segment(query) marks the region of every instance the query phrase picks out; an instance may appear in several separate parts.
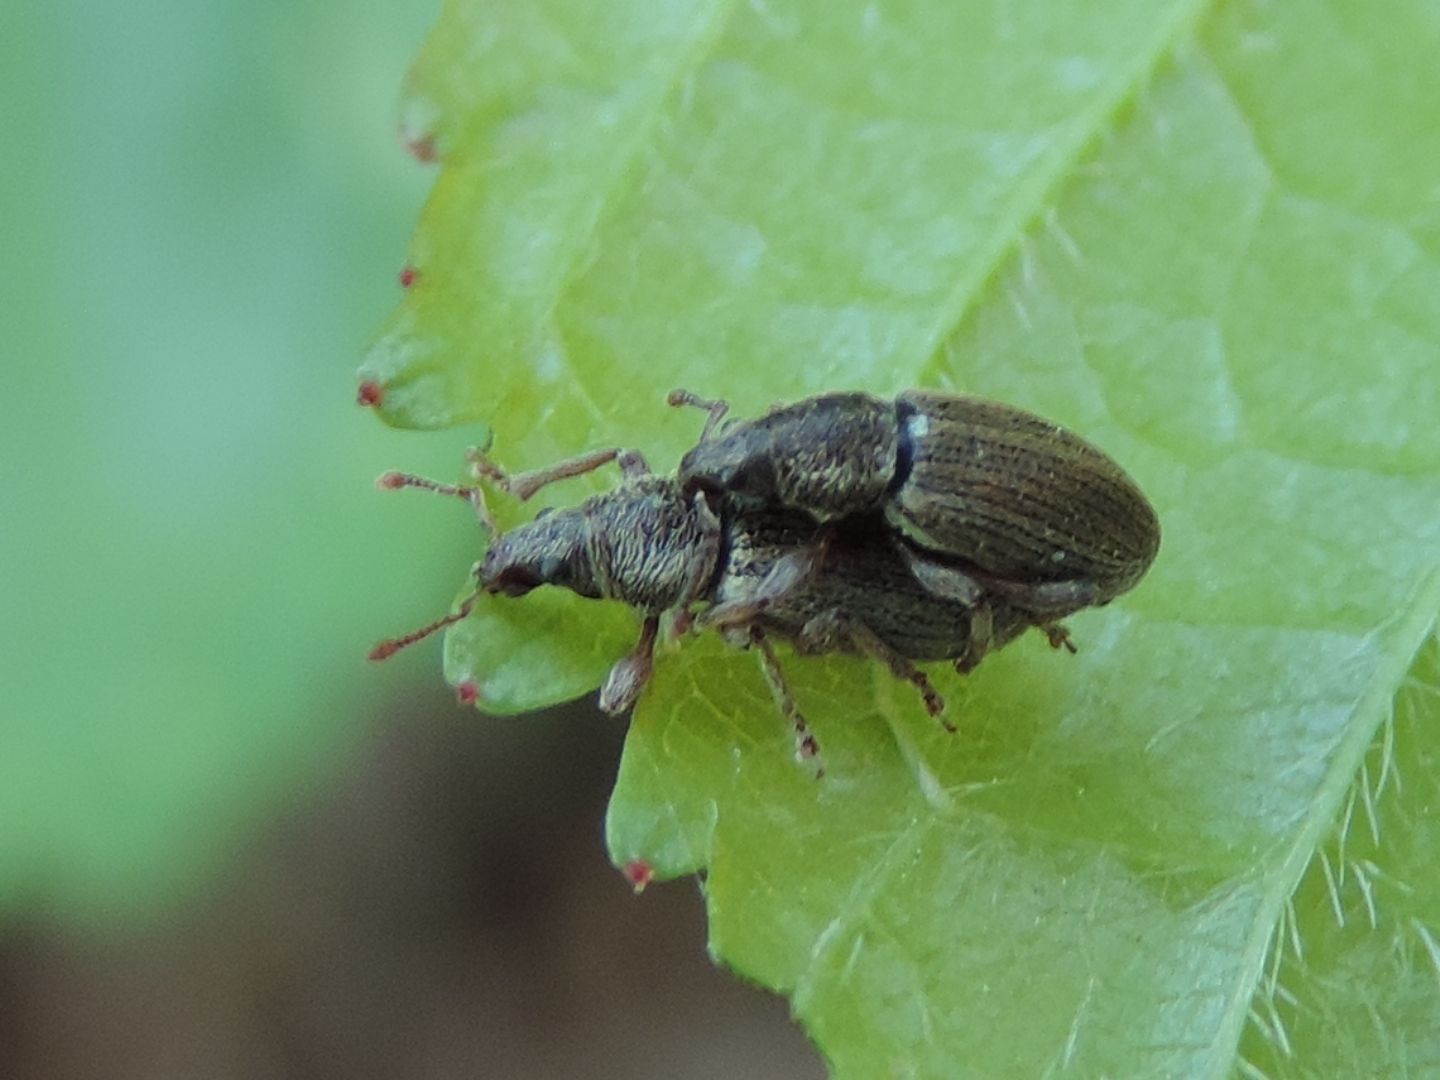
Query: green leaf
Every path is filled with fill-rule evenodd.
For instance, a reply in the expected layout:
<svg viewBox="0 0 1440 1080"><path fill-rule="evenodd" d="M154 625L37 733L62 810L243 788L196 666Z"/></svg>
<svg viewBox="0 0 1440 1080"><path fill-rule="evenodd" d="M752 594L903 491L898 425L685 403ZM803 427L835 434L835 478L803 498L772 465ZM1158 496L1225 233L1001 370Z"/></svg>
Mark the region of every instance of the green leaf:
<svg viewBox="0 0 1440 1080"><path fill-rule="evenodd" d="M1434 192L1440 24L1420 2L1390 4L1382 21L1358 0L1222 5L1109 1L1073 8L907 3L533 3L453 0L413 73L405 111L411 134L443 163L411 251L418 280L376 341L362 373L383 385L385 420L422 428L480 418L494 427L496 457L520 469L601 444L637 445L664 469L695 439L699 417L662 408L671 386L727 396L741 415L825 388L938 385L1012 401L1064 422L1114 454L1152 495L1166 532L1159 562L1134 594L1072 620L1078 658L1026 637L966 679L936 677L960 731L948 736L885 674L850 658L787 659L786 670L822 744L829 774L818 784L790 760L790 739L750 658L703 639L666 653L636 713L608 820L611 856L668 876L704 870L715 956L785 994L839 1076L1324 1074L1333 1039L1364 1060L1433 1061L1435 1035L1417 1019L1440 1011L1429 803L1379 789L1376 760L1434 761L1435 724L1388 721L1440 607L1440 207ZM628 642L615 613L563 598L483 605L451 638L447 670L477 678L492 708L529 708L595 685ZM1389 816L1370 854L1336 849L1352 800ZM1329 851L1345 927L1332 935L1313 902L1318 854ZM1400 710L1435 709L1424 660ZM1330 986L1353 969L1372 981L1362 992ZM1327 1025L1359 997L1372 1013ZM1373 893L1376 926L1352 914Z"/></svg>

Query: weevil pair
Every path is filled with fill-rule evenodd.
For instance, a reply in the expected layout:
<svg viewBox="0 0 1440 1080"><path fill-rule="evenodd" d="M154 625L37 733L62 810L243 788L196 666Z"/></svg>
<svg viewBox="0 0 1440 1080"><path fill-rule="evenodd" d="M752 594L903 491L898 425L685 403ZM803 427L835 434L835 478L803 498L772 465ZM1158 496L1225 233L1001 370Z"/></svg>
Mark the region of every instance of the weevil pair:
<svg viewBox="0 0 1440 1080"><path fill-rule="evenodd" d="M1104 604L1138 583L1159 550L1159 522L1141 491L1111 458L1063 428L1009 405L936 392L908 391L889 401L861 393L830 393L774 409L757 420L724 424L728 406L676 390L668 401L707 410L705 430L674 476L657 475L635 451L603 450L530 473L509 475L480 453L470 454L474 485L451 486L396 472L379 478L384 488L417 487L465 498L495 535L485 559L475 567L477 590L453 615L375 648L377 660L466 616L482 594L520 596L541 585L559 585L585 597L623 600L643 614L636 648L614 665L599 697L602 709L621 713L635 702L649 678L662 619L676 632L714 627L733 644L754 649L779 707L794 726L798 755L813 758L818 748L777 661L770 638L787 639L800 654L847 652L870 656L916 687L932 715L942 715L945 702L915 662L949 660L963 673L1034 625L1055 645L1074 649L1060 619L1084 607ZM495 530L484 499L485 484L526 500L550 482L591 472L613 460L622 470L621 484L574 507L555 510L502 534Z"/></svg>

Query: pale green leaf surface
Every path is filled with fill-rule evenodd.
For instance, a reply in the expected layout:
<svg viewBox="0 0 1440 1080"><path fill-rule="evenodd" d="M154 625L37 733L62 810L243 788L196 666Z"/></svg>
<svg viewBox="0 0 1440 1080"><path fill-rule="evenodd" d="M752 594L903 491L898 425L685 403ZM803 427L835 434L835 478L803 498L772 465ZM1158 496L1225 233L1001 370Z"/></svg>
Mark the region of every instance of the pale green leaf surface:
<svg viewBox="0 0 1440 1080"><path fill-rule="evenodd" d="M1166 531L1160 561L1136 593L1071 621L1082 652L1073 659L1026 638L963 680L939 678L960 732L946 736L889 677L856 660L788 661L787 671L823 745L828 775L817 784L789 760L789 738L750 659L703 639L666 653L634 719L608 826L614 859L648 861L662 878L704 868L715 954L751 978L787 993L839 1076L1224 1075L1281 1049L1246 1025L1271 1010L1323 1075L1325 1038L1423 1058L1435 1041L1416 1018L1440 1013L1427 947L1440 933L1432 906L1395 904L1384 944L1350 918L1321 971L1269 976L1267 956L1281 925L1325 936L1301 879L1345 812L1416 653L1440 610L1440 134L1440 21L1420 3L1392 5L1381 22L1358 0L1262 5L1100 3L1084 7L850 3L531 5L455 1L415 69L406 108L414 139L431 139L443 165L411 252L420 277L366 359L391 423L427 427L480 418L495 428L497 457L518 468L608 442L638 445L663 469L696 437L698 416L665 412L662 395L675 384L728 396L741 412L831 387L947 386L1009 400L1061 420L1115 454L1152 494ZM628 644L623 617L578 601L483 604L447 646L449 677L474 676L492 709L528 708L595 685ZM1365 856L1402 883L1433 881L1433 802L1395 808L1393 857ZM1373 980L1365 1000L1399 1003L1360 1022L1326 984L1352 969ZM1433 705L1406 751L1433 762Z"/></svg>

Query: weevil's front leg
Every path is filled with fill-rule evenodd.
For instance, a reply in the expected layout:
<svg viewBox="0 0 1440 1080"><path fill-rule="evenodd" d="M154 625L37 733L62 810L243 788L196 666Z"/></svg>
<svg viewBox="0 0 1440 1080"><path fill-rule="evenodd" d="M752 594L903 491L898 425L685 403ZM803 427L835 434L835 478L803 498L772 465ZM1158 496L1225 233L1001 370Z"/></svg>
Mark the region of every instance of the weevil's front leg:
<svg viewBox="0 0 1440 1080"><path fill-rule="evenodd" d="M659 627L659 616L647 616L643 623L640 637L633 651L613 666L599 694L599 708L612 715L622 713L633 705L649 680L653 670L653 654Z"/></svg>
<svg viewBox="0 0 1440 1080"><path fill-rule="evenodd" d="M698 629L713 628L722 631L751 623L772 606L780 606L791 592L800 587L813 576L823 559L823 551L812 546L788 554L777 560L757 586L745 596L716 604L700 614L694 621Z"/></svg>
<svg viewBox="0 0 1440 1080"><path fill-rule="evenodd" d="M626 475L648 472L644 459L636 452L610 448L596 451L556 463L544 468L516 474L508 473L477 448L471 448L466 454L472 473L476 478L486 480L522 501L527 500L544 487L557 481L587 474L618 458Z"/></svg>
<svg viewBox="0 0 1440 1080"><path fill-rule="evenodd" d="M793 726L797 761L816 760L817 776L823 776L824 770L819 760L819 746L786 681L773 647L761 629L752 626L749 630L749 643L755 648L761 668L776 704Z"/></svg>
<svg viewBox="0 0 1440 1080"><path fill-rule="evenodd" d="M667 397L667 403L673 407L690 406L699 408L709 412L699 441L703 442L709 439L717 426L728 412L728 403L720 399L711 400L703 399L685 389L675 389Z"/></svg>
<svg viewBox="0 0 1440 1080"><path fill-rule="evenodd" d="M911 683L920 693L927 711L932 716L941 718L945 708L945 701L925 674L912 661L889 646L860 619L836 609L813 618L801 631L800 644L806 651L829 652L846 645L865 656L883 663L895 677ZM950 732L957 730L953 724L942 718L942 724Z"/></svg>
<svg viewBox="0 0 1440 1080"><path fill-rule="evenodd" d="M667 640L672 642L690 631L696 621L689 606L701 597L715 569L723 537L721 521L702 494L697 492L691 502L695 520L701 531L701 536L695 546L690 565L690 571L681 593L684 600L671 612Z"/></svg>

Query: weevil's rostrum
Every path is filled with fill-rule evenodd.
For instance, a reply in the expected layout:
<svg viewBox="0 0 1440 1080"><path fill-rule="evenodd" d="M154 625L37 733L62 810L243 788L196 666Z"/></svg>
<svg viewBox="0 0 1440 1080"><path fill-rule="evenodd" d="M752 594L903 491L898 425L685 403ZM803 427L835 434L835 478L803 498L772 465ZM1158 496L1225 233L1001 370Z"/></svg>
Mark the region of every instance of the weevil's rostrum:
<svg viewBox="0 0 1440 1080"><path fill-rule="evenodd" d="M377 659L466 616L483 594L520 596L541 585L558 585L586 597L622 600L643 615L636 649L616 663L599 695L602 708L621 712L636 700L648 680L663 619L675 634L712 627L737 646L754 649L780 708L793 724L801 756L814 756L816 744L782 674L769 637L787 639L802 656L844 651L869 656L918 689L929 711L940 716L945 703L915 662L948 660L962 674L1033 626L1056 647L1074 648L1061 619L1084 607L1106 603L1138 582L1159 550L1159 522L1135 483L1107 455L1059 426L1004 404L928 391L909 391L891 402L860 393L828 394L776 409L757 420L721 426L727 406L676 390L670 403L700 406L710 413L700 440L673 477L653 474L637 452L599 451L531 473L509 476L482 454L471 452L475 484L456 487L393 472L380 478L383 488L418 487L466 498L492 531L483 484L526 499L547 484L618 461L624 477L614 489L497 535L476 573L477 591L453 615L375 649Z"/></svg>

